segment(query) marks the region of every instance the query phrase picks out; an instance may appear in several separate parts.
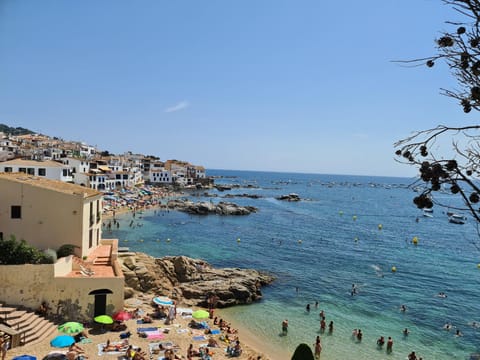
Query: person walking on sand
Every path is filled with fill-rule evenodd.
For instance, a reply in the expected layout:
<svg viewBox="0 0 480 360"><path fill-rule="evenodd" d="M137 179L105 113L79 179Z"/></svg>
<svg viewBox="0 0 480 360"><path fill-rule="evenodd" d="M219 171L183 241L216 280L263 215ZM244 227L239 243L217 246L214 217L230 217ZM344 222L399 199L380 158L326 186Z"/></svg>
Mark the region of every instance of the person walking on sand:
<svg viewBox="0 0 480 360"><path fill-rule="evenodd" d="M316 360L320 359L320 355L322 350L322 348L320 336L317 336L316 339L316 343L315 341L314 348L315 358Z"/></svg>
<svg viewBox="0 0 480 360"><path fill-rule="evenodd" d="M284 336L287 335L288 331L288 321L286 318L282 323L282 333Z"/></svg>

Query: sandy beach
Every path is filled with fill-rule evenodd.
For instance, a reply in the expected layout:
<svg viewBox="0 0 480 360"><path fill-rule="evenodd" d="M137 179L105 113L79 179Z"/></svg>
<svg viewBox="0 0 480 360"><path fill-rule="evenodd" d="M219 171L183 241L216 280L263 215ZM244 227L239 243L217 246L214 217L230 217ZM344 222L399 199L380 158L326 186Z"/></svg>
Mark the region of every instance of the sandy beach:
<svg viewBox="0 0 480 360"><path fill-rule="evenodd" d="M189 308L179 304L177 308L178 312L176 319L172 324L166 325L164 320L158 320L154 319L152 323L145 324L137 323L139 319L132 319L124 321L128 330L120 332L108 331L103 333L98 330L98 325L89 327L85 331L88 338L76 344L82 348L89 359L123 359L124 352L102 352L102 347L109 339L111 343L118 343L122 341L120 334L130 330L132 335L128 340L129 344L139 348L146 353L146 359L162 359L161 353L151 353L150 348L158 348L158 343L172 343L176 349L175 353L179 358L187 359L187 349L191 343L195 350L207 345L209 338L213 338L218 343L218 347L208 347L212 353L211 360L229 358L226 350L229 343L223 340L227 334L224 330L216 334L205 334L204 330L194 329L189 326L189 322L193 320L191 316L181 316L181 312L198 310L198 308ZM247 330L235 328L235 324L231 324L233 328L237 330L237 335L242 347L242 354L234 359L245 360L261 359L266 360L282 360L285 356L277 356L268 353L260 341L255 341L253 336L249 334ZM62 335L60 331L41 342L10 349L7 354L6 360L12 359L16 356L27 354L42 359L48 354L56 352L66 352L69 348L55 348L50 345L50 341L57 335ZM150 304L151 299L146 297L138 299L141 304L136 307L146 314L151 313L154 309ZM152 329L156 335L149 339L140 336L138 329ZM205 321L212 330L219 330L218 326L214 325L212 319L198 320ZM132 311L136 308L126 306L125 311ZM215 315L220 319L221 311L217 310Z"/></svg>
<svg viewBox="0 0 480 360"><path fill-rule="evenodd" d="M103 198L103 219L109 219L126 212L133 212L162 207L161 201L165 199L177 198L186 194L180 192L174 191L171 189L163 187L158 187L147 185L142 185L127 190L110 192Z"/></svg>

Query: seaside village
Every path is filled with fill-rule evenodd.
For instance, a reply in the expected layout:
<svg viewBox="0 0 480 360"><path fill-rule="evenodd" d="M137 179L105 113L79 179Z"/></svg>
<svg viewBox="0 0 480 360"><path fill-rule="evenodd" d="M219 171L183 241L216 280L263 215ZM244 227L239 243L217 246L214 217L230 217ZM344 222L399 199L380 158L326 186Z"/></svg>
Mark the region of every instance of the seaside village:
<svg viewBox="0 0 480 360"><path fill-rule="evenodd" d="M203 309L182 308L169 294L158 294L153 298L124 298L124 278L120 261L118 240L102 238L104 216L114 217L116 211L143 208L156 205L165 197L171 195L172 188L209 187L214 181L207 177L203 167L176 160L161 161L155 157L129 153L119 156L99 152L95 147L36 134L13 136L0 133L0 240L14 239L41 250L57 251L63 244L71 247L71 255L55 258L54 263L36 264L0 264L0 359L159 359L214 359L229 356L245 359L265 359L257 354L243 351L234 333L222 324L209 318L211 313Z"/></svg>

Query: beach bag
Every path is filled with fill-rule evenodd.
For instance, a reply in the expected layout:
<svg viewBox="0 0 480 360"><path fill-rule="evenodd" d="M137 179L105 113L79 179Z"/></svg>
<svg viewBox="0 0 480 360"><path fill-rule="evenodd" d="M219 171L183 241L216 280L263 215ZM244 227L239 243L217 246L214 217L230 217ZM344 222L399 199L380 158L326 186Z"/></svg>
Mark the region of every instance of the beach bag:
<svg viewBox="0 0 480 360"><path fill-rule="evenodd" d="M118 336L120 336L120 339L126 339L130 337L131 335L130 331L126 331L128 332L122 333Z"/></svg>

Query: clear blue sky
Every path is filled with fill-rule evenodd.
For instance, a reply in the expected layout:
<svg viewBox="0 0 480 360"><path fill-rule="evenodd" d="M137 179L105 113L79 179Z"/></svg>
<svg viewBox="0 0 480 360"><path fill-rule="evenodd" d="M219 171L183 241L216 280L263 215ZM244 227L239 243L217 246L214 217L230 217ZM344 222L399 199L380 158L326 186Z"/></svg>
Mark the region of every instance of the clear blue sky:
<svg viewBox="0 0 480 360"><path fill-rule="evenodd" d="M279 0L103 1L0 0L0 122L12 126L20 126L63 139L83 141L114 153L132 152L156 155L163 159L181 159L210 168L395 176L414 176L414 169L395 162L393 143L414 131L442 124L459 125L473 122L453 100L439 94L440 87L451 88L456 85L445 66L406 68L390 61L433 55L439 31L448 29L445 20L458 20L458 15L439 0L379 0L363 1Z"/></svg>

